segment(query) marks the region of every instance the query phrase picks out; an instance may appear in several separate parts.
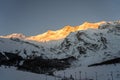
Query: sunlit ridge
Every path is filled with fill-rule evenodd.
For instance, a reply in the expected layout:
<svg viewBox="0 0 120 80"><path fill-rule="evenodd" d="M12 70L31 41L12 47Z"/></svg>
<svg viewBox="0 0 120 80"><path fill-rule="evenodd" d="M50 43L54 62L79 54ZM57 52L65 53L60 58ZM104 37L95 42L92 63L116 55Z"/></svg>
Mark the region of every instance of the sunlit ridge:
<svg viewBox="0 0 120 80"><path fill-rule="evenodd" d="M53 40L59 40L64 38L70 34L72 32L78 31L81 30L85 30L89 28L97 29L99 26L100 25L106 22L104 21L103 21L96 23L92 23L86 22L79 26L74 26L74 27L67 25L69 26L66 26L63 28L59 30L53 31L49 30L46 32L45 33L34 36L27 37L26 39L29 40L40 42L45 42Z"/></svg>
<svg viewBox="0 0 120 80"><path fill-rule="evenodd" d="M20 33L21 34L15 33L8 35L4 36L0 36L0 38L17 38L21 39L34 41L41 42L45 42L49 41L58 40L66 38L66 36L67 36L72 32L78 31L81 30L85 30L91 28L96 29L102 24L107 23L104 21L100 21L102 22L93 23L85 22L81 25L77 26L71 26L69 25L65 26L61 29L55 31L49 30L46 32L45 33L33 36L26 37L26 36Z"/></svg>

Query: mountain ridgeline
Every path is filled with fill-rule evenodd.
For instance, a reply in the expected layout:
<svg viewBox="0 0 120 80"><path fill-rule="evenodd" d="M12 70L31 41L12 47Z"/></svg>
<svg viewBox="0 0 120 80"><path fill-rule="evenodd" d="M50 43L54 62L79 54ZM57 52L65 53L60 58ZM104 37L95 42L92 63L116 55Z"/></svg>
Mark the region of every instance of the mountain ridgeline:
<svg viewBox="0 0 120 80"><path fill-rule="evenodd" d="M120 42L119 44L120 38L120 21L115 21L109 22L101 21L103 22L94 23L90 23L86 22L83 24L79 26L71 27L72 26L67 26L59 30L53 31L49 31L45 33L39 35L33 36L25 36L22 34L17 34L17 33L5 36L0 36L0 65L10 66L14 66L18 68L16 69L22 70L29 71L37 73L47 73L51 74L55 71L58 70L62 70L66 68L72 67L85 66L96 65L94 64L100 65L97 63L101 63L102 65L106 64L107 60L108 62L109 60L111 65L112 64L116 62L114 61L111 62L111 60L114 60L119 59L120 55ZM115 63L119 63L120 61L118 61Z"/></svg>

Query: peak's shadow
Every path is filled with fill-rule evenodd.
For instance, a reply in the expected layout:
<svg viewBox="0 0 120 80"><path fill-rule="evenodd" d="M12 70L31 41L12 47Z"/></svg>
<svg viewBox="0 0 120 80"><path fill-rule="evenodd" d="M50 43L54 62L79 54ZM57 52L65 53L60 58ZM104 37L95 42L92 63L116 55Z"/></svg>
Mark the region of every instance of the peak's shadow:
<svg viewBox="0 0 120 80"><path fill-rule="evenodd" d="M35 56L33 55L34 56L29 56L26 58L25 59L23 58L18 54L8 52L4 52L4 56L1 52L0 55L0 66L2 65L10 67L11 66L13 66L17 68L18 70L27 71L40 74L46 74L53 75L53 72L57 70L62 70L66 68L70 67L70 62L77 59L73 58L75 57L71 57L60 59L43 59L42 56L33 57Z"/></svg>

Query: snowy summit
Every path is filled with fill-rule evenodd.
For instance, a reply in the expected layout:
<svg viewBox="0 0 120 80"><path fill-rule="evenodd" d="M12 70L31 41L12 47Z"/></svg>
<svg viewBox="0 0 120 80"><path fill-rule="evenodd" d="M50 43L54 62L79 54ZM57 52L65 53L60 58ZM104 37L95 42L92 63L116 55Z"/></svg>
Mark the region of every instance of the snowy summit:
<svg viewBox="0 0 120 80"><path fill-rule="evenodd" d="M6 70L14 72L13 76L14 75L16 74L18 76L22 74L23 73L27 76L34 74L33 75L37 78L40 74L42 78L42 80L53 80L54 77L55 79L56 80L120 80L120 73L119 69L120 65L120 42L119 44L120 38L120 21L113 21L109 22L101 21L102 22L92 23L86 22L81 25L72 27L73 26L66 26L63 28L55 31L49 30L45 33L34 36L26 36L22 34L18 34L16 33L9 35L4 36L0 36L0 64L2 67L0 67L0 77L2 74L2 72L7 73L7 77L9 75ZM2 80L10 80L6 78L2 76ZM6 69L2 66L8 67L12 67L13 68L8 68ZM26 71L27 72L20 72L22 71ZM20 70L21 71L16 71L16 70ZM12 72L8 73L12 74ZM34 78L32 79L34 79L38 79ZM31 73L28 72L33 72ZM37 74L34 73L39 73Z"/></svg>

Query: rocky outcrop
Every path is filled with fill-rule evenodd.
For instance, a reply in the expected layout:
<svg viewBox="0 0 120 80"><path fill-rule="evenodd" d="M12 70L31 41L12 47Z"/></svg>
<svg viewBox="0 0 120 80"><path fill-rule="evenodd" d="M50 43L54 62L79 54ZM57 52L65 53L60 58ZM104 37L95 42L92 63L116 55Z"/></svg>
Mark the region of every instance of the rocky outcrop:
<svg viewBox="0 0 120 80"><path fill-rule="evenodd" d="M88 67L97 66L103 65L114 64L120 63L120 58L114 58L116 59L112 59L101 62L89 65L88 66Z"/></svg>

